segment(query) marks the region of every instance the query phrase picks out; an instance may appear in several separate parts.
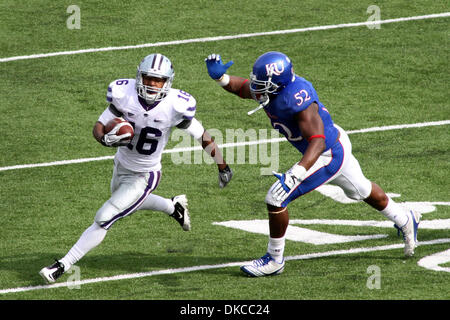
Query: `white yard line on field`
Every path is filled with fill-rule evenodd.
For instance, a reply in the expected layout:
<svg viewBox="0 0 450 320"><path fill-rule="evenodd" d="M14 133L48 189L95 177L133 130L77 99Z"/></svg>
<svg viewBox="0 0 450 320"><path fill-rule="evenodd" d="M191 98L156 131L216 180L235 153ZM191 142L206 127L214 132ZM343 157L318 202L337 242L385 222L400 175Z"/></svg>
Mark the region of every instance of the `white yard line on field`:
<svg viewBox="0 0 450 320"><path fill-rule="evenodd" d="M305 32L356 27L411 21L450 17L450 11L441 13L417 16L405 17L374 21L365 21L361 22L309 27L292 29L263 32L242 34L223 36L209 37L170 41L164 42L149 43L136 45L119 46L99 48L93 48L77 50L38 54L0 58L0 62L7 62L21 60L42 58L65 55L71 55L87 53L135 49L186 44L202 42L209 42L247 38L254 37Z"/></svg>
<svg viewBox="0 0 450 320"><path fill-rule="evenodd" d="M109 160L113 159L115 156L101 156L103 157L86 158L56 161L44 163L15 165L3 167L0 167L0 171L4 171L11 170L53 166L62 165L81 163L94 161ZM351 130L347 131L348 134L363 133L403 129L410 128L447 125L450 124L450 120L445 120L441 121L429 122L410 124L406 124L385 126L368 128L356 130ZM221 144L218 146L222 149L241 146L272 143L287 141L285 137L281 138L269 139L231 143ZM194 146L196 147L184 148L176 148L164 150L163 153L172 153L202 150L201 146Z"/></svg>
<svg viewBox="0 0 450 320"><path fill-rule="evenodd" d="M88 284L113 281L124 280L171 274L192 272L205 270L216 269L231 267L236 267L250 263L252 261L241 261L239 262L235 262L212 265L203 265L188 267L162 270L138 273L120 275L108 277L95 278L76 281L70 281L47 285L33 286L4 289L0 290L0 294L15 293L36 290L59 288L64 287L73 288ZM396 244L372 247L360 248L354 248L346 250L338 250L285 257L285 259L289 261L296 260L304 260L332 256L388 250L404 248L404 243ZM439 244L450 243L450 238L445 238L420 242L420 246Z"/></svg>

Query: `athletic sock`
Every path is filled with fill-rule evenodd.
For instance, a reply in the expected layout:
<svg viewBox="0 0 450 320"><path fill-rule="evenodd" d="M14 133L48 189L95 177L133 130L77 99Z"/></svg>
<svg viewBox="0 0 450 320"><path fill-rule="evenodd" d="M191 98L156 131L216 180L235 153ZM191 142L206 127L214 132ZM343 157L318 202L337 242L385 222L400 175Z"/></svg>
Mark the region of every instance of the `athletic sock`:
<svg viewBox="0 0 450 320"><path fill-rule="evenodd" d="M268 252L274 259L276 262L280 263L283 261L283 257L285 244L285 238L284 236L280 238L275 238L269 237Z"/></svg>
<svg viewBox="0 0 450 320"><path fill-rule="evenodd" d="M394 222L400 228L404 226L408 221L409 220L408 211L388 197L389 200L387 205L386 208L380 211L382 214L390 220Z"/></svg>
<svg viewBox="0 0 450 320"><path fill-rule="evenodd" d="M74 264L77 262L86 254L92 249L101 243L106 235L107 231L94 222L91 226L86 229L76 243L63 258L58 261L64 264L65 270L66 272Z"/></svg>
<svg viewBox="0 0 450 320"><path fill-rule="evenodd" d="M171 199L167 199L160 196L153 194L149 194L143 203L139 208L138 210L147 210L160 211L165 213L169 215L173 213L175 209L175 208Z"/></svg>

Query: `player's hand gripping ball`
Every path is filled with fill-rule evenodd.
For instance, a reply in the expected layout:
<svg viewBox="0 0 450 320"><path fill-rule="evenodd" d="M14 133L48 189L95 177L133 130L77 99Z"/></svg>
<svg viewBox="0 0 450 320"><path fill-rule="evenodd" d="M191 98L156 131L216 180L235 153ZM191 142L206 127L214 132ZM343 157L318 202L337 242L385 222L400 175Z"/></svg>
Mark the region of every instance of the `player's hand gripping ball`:
<svg viewBox="0 0 450 320"><path fill-rule="evenodd" d="M122 146L126 145L130 142L134 135L134 130L132 125L127 121L121 118L114 118L106 124L105 129L105 134L102 140L106 146L116 147L117 146Z"/></svg>

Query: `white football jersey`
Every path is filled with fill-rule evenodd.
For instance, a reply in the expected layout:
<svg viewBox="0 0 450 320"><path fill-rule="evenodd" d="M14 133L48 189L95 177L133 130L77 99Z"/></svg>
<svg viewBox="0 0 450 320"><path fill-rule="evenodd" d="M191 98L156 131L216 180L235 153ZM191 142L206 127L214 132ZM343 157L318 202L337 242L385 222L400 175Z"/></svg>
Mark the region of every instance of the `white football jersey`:
<svg viewBox="0 0 450 320"><path fill-rule="evenodd" d="M141 103L138 97L135 86L135 79L119 79L114 81L109 85L107 95L107 101L110 105L99 117L98 121L105 125L112 119L116 117L121 117L128 121L133 125L135 134L130 144L126 146L118 147L115 157L126 169L137 172L146 172L150 171L161 170L161 161L162 153L167 143L171 133L171 129L180 123L184 120L190 120L194 118L196 107L196 100L191 95L184 91L172 88L163 100L151 106Z"/></svg>

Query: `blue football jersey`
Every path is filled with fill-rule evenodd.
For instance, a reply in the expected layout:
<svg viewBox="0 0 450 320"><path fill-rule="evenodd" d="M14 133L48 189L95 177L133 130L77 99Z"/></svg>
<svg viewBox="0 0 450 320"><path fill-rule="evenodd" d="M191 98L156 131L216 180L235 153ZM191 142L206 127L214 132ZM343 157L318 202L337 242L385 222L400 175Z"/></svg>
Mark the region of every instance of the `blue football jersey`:
<svg viewBox="0 0 450 320"><path fill-rule="evenodd" d="M318 104L319 108L318 112L323 122L326 147L324 152L334 145L338 136L338 131L334 126L330 114L320 101L316 91L310 82L299 76L295 76L295 80L287 86L277 95L271 98L270 102L264 109L271 121L272 127L277 130L286 137L289 142L303 154L306 150L309 143L303 136L301 131L295 118L295 114L306 109L314 102Z"/></svg>

